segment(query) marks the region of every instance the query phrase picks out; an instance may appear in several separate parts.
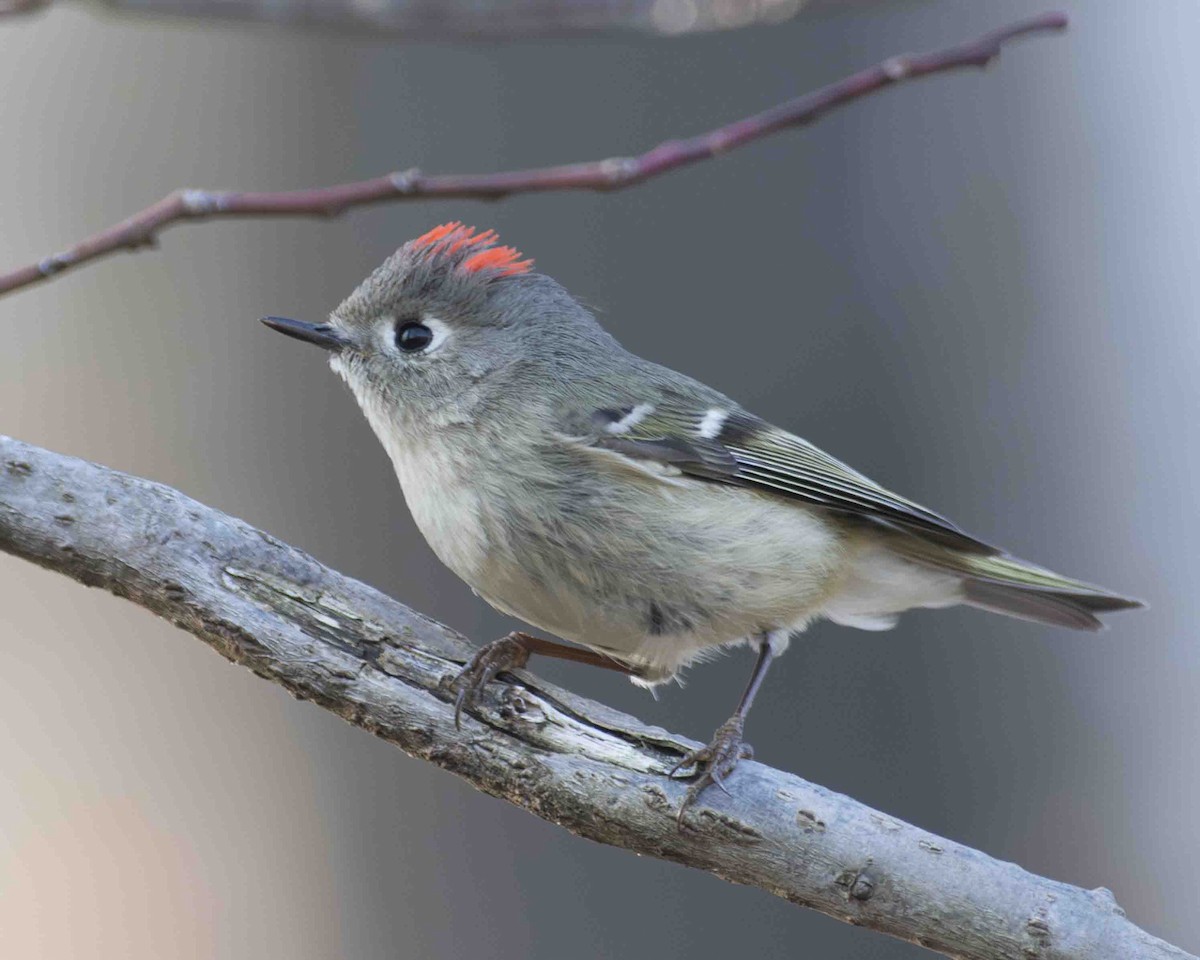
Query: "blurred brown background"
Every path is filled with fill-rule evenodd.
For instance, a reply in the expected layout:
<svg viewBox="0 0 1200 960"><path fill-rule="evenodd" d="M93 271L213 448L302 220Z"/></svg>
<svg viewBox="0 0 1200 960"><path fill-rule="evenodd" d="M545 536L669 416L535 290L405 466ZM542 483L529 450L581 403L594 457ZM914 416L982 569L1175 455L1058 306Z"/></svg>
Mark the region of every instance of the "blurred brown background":
<svg viewBox="0 0 1200 960"><path fill-rule="evenodd" d="M886 92L820 122L621 194L521 196L497 205L426 203L375 208L335 221L209 223L167 231L160 251L118 257L0 301L0 431L181 487L482 640L510 627L441 568L412 526L387 462L347 393L314 354L259 327L264 312L318 319L398 244L449 217L497 229L588 303L630 348L695 374L976 533L1051 567L1145 598L1152 606L1093 638L959 610L908 615L894 633L868 634L822 624L796 643L768 684L747 731L761 758L948 836L1067 882L1109 886L1136 922L1192 951L1200 950L1200 915L1189 881L1199 851L1200 646L1195 641L1200 554L1195 498L1200 207L1200 13L1193 0L1078 1L1069 35L1012 46L990 70L939 77ZM641 956L695 960L733 955L914 958L927 954L692 871L582 842L404 755L235 667L136 607L0 555L0 945L9 957L329 958ZM128 17L69 7L0 24L0 267L39 258L183 185L269 189L322 184L417 165L428 171L475 171L627 153L755 110L897 52L944 45L1045 8L1027 0L962 2L827 5L779 25L676 38L616 37L454 45ZM617 678L570 665L538 664L547 677L695 737L706 737L734 703L750 662L744 652L700 668L656 702Z"/></svg>

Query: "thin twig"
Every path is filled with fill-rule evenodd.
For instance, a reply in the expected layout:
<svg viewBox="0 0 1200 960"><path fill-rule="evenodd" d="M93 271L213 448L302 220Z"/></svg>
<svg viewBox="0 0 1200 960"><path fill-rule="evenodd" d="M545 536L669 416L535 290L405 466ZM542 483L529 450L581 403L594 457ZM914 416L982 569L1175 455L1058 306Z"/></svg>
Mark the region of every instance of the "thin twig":
<svg viewBox="0 0 1200 960"><path fill-rule="evenodd" d="M811 123L828 111L902 81L968 66L983 67L999 54L1004 43L1025 35L1062 30L1069 22L1063 13L1048 13L996 30L975 40L926 54L897 56L817 90L690 139L665 141L639 156L489 174L427 175L412 169L362 181L305 190L254 193L187 189L176 191L146 209L64 251L0 276L0 295L28 286L115 252L153 246L160 231L175 222L219 217L336 216L353 207L404 200L440 198L495 200L519 193L573 190L610 191L623 189L790 128Z"/></svg>
<svg viewBox="0 0 1200 960"><path fill-rule="evenodd" d="M30 13L49 5L50 0L0 0L0 18Z"/></svg>
<svg viewBox="0 0 1200 960"><path fill-rule="evenodd" d="M734 882L752 885L828 915L968 960L1198 960L1134 926L1105 889L1088 891L1044 878L932 834L781 771L745 760L729 784L731 796L711 790L678 827L675 816L687 787L664 774L693 743L543 683L521 670L518 683L491 684L482 703L456 728L454 706L442 688L471 650L460 636L370 588L323 566L305 554L168 487L0 436L0 549L129 599L190 632L228 658L421 758L445 767L480 789L593 840L705 870Z"/></svg>

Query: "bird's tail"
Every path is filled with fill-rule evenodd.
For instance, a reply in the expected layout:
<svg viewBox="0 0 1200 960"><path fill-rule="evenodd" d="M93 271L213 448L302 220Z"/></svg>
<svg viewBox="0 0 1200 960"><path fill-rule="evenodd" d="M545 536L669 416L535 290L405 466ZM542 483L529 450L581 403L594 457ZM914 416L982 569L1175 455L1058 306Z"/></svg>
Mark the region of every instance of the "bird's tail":
<svg viewBox="0 0 1200 960"><path fill-rule="evenodd" d="M974 607L1027 620L1094 632L1104 627L1097 614L1142 607L1142 602L1120 596L1102 588L1061 576L1045 569L1004 554L974 554L950 549L906 536L904 544L895 544L900 553L919 563L955 573L962 577L964 603Z"/></svg>

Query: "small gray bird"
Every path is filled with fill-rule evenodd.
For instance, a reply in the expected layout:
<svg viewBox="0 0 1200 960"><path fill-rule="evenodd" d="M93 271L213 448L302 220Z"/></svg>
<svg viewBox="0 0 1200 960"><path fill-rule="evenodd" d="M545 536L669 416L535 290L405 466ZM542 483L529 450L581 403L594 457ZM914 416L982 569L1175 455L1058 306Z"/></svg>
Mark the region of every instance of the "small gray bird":
<svg viewBox="0 0 1200 960"><path fill-rule="evenodd" d="M491 605L583 648L514 633L481 649L455 681L457 719L499 672L524 666L533 652L617 669L642 686L658 685L716 649L746 642L759 651L750 682L734 714L707 746L684 757L671 773L691 769L695 776L679 816L711 782L720 785L749 749L742 743L743 722L771 662L794 635L818 617L866 630L888 629L905 609L964 604L1033 621L1086 630L1100 629L1097 614L1135 607L1140 603L1020 561L964 533L944 518L882 487L805 441L758 418L705 384L630 354L564 289L488 231L479 233L456 222L440 226L401 247L320 325L268 316L267 326L331 351L331 367L347 382L394 465L413 518L438 557Z"/></svg>

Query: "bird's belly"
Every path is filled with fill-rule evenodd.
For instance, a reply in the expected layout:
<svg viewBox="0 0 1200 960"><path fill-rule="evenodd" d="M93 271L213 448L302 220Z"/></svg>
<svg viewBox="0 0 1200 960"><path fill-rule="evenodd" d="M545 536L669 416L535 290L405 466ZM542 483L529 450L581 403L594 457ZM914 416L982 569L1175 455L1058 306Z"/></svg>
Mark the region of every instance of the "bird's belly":
<svg viewBox="0 0 1200 960"><path fill-rule="evenodd" d="M400 447L385 440L413 518L438 558L493 606L551 634L612 654L654 681L668 678L703 651L768 631L799 628L819 611L844 571L848 547L841 529L815 510L759 492L683 478L671 485L650 477L618 484L589 484L581 473L572 474L573 482L561 483L561 475L536 474L536 460L525 460L520 478L503 474L503 463L487 469L451 444Z"/></svg>
<svg viewBox="0 0 1200 960"><path fill-rule="evenodd" d="M762 632L800 627L820 608L841 570L845 551L842 533L815 511L754 492L691 481L683 489L656 483L627 487L614 503L593 503L587 512L547 510L511 525L503 539L505 557L490 556L473 587L494 606L554 634L609 653L644 670L648 677L668 677L702 651Z"/></svg>

